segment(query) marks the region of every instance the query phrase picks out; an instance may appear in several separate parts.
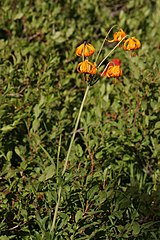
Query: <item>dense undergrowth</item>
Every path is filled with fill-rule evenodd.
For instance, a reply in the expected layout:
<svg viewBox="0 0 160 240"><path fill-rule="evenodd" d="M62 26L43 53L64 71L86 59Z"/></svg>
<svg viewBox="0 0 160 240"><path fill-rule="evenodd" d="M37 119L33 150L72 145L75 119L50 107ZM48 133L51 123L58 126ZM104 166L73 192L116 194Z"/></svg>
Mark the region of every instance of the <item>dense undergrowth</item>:
<svg viewBox="0 0 160 240"><path fill-rule="evenodd" d="M79 239L112 239L149 240L160 239L160 161L160 64L160 47L159 12L160 4L156 1L133 0L129 1L80 0L55 1L27 0L17 1L5 0L0 6L0 164L1 170L0 183L0 224L1 240L14 239L44 239L48 240ZM115 57L121 59L123 74L119 81L115 84L113 79L103 78L90 89L88 97L86 101L65 175L61 177L65 159L75 122L86 86L82 75L77 73L76 68L78 60L75 54L76 47L85 40L93 43L97 53L108 30L115 24L122 28L130 35L135 35L140 39L142 46L134 56L118 47L107 61ZM56 192L61 185L62 195L54 232L50 233L54 212L58 197ZM102 57L111 50L113 46L106 42L102 53Z"/></svg>

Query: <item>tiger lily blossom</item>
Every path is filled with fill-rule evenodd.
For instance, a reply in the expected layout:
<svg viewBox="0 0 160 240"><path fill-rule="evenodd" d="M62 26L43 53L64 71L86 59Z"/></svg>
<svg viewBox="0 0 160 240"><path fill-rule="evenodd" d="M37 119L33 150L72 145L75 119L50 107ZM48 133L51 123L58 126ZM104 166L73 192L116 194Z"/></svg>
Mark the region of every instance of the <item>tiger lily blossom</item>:
<svg viewBox="0 0 160 240"><path fill-rule="evenodd" d="M128 38L124 43L124 50L128 51L133 50L139 49L141 45L140 41L134 37L130 37L132 38Z"/></svg>
<svg viewBox="0 0 160 240"><path fill-rule="evenodd" d="M80 73L92 74L92 75L96 74L97 70L96 66L91 62L90 62L87 60L80 62L77 67L77 71Z"/></svg>
<svg viewBox="0 0 160 240"><path fill-rule="evenodd" d="M112 70L113 71L118 70L118 72L120 68L114 68L115 69L110 68L110 71L109 69L108 71L109 67L118 66L120 67L121 65L121 60L119 58L115 58L113 59L108 63L106 67L101 74L101 76L107 76L108 78ZM108 76L107 75L108 73Z"/></svg>
<svg viewBox="0 0 160 240"><path fill-rule="evenodd" d="M94 45L92 45L88 43L84 43L82 44L78 47L76 49L76 54L77 56L88 57L94 54L95 50L93 46Z"/></svg>
<svg viewBox="0 0 160 240"><path fill-rule="evenodd" d="M117 32L115 32L113 38L114 36L113 40L108 40L108 42L119 42L124 38L126 37L126 33L122 30L124 29L121 29Z"/></svg>
<svg viewBox="0 0 160 240"><path fill-rule="evenodd" d="M113 77L117 78L121 76L122 74L122 70L120 66L121 65L116 65L112 66L112 65L108 67L105 73L105 76L108 78L112 78Z"/></svg>

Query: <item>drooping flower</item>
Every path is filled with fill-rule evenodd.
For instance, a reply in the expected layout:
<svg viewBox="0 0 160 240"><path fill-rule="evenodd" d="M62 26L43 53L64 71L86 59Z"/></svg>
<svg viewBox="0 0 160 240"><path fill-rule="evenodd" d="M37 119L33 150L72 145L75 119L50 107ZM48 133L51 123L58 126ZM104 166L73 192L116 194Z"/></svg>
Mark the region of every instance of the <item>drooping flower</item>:
<svg viewBox="0 0 160 240"><path fill-rule="evenodd" d="M108 63L106 67L101 74L101 76L106 76L106 74L108 70L108 69L111 65L112 67L115 66L120 66L121 64L121 60L119 58L115 58L113 59Z"/></svg>
<svg viewBox="0 0 160 240"><path fill-rule="evenodd" d="M82 44L78 47L76 49L76 55L79 56L89 57L89 56L93 55L93 54L95 51L94 47L92 47L94 46L88 43L84 43Z"/></svg>
<svg viewBox="0 0 160 240"><path fill-rule="evenodd" d="M114 66L109 66L106 71L105 74L106 77L108 78L112 78L113 77L117 78L122 75L122 70L120 66L121 65L116 65Z"/></svg>
<svg viewBox="0 0 160 240"><path fill-rule="evenodd" d="M122 30L124 29L120 29L119 31L114 33L114 37L113 40L108 40L108 42L118 42L122 40L126 35L126 33Z"/></svg>
<svg viewBox="0 0 160 240"><path fill-rule="evenodd" d="M87 60L84 61L79 63L77 67L77 71L80 73L81 73L94 74L92 75L96 74L97 70L96 66L91 62L90 62Z"/></svg>
<svg viewBox="0 0 160 240"><path fill-rule="evenodd" d="M128 38L124 43L124 50L128 51L133 50L139 49L141 45L140 41L134 37L130 37L132 38Z"/></svg>

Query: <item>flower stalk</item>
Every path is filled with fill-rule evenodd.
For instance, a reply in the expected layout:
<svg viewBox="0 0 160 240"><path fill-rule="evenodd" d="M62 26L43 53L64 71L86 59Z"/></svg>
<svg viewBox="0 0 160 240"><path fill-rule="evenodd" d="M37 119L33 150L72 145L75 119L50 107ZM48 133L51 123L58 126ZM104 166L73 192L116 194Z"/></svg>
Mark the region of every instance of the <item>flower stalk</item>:
<svg viewBox="0 0 160 240"><path fill-rule="evenodd" d="M63 176L67 168L67 166L70 154L74 139L76 134L80 119L81 115L84 105L85 101L87 97L88 92L90 87L91 86L87 85L85 92L80 108L77 119L73 133L70 143L69 147L65 161L64 166L62 173L62 177Z"/></svg>
<svg viewBox="0 0 160 240"><path fill-rule="evenodd" d="M80 119L84 105L85 101L87 97L90 86L91 85L87 85L84 95L80 108L76 122L75 127L73 131L72 137L70 143L67 154L64 164L63 170L62 173L62 177L63 177L67 169L67 166L69 159L72 147L75 137L78 127ZM50 232L53 232L55 228L56 221L61 198L62 187L60 186L58 190L58 199L55 209L53 220Z"/></svg>
<svg viewBox="0 0 160 240"><path fill-rule="evenodd" d="M107 40L108 36L111 31L115 26L113 26L108 32L101 46L94 63L88 61L88 57L92 56L94 54L95 50L93 46L89 43L85 42L78 47L76 49L76 55L82 57L82 62L79 63L77 67L77 71L82 74L84 74L85 80L86 82L87 80L87 85L82 102L80 107L75 125L67 153L67 155L64 161L64 164L61 176L63 178L67 169L69 159L71 151L80 120L80 119L84 106L90 87L91 86L95 84L99 79L99 77L97 80L97 75L105 76L108 78L117 77L117 78L122 75L122 71L120 67L121 61L118 59L113 59L113 61L109 62L100 75L100 73L96 74L98 69L104 62L115 50L123 41L124 43L124 50L134 50L139 48L141 44L140 43L135 37L129 38L131 39L126 40L127 36L125 32L121 29L117 32L114 35L114 39L112 40ZM56 221L61 200L62 186L60 185L57 192L58 198L55 208L52 225L50 231L50 233L54 233L54 230L56 225ZM97 62L103 47L106 41L111 42L118 42L113 48L100 62L97 67ZM58 149L57 164L57 178L58 176L58 166L60 150L60 146ZM60 144L61 142L61 136L60 138Z"/></svg>

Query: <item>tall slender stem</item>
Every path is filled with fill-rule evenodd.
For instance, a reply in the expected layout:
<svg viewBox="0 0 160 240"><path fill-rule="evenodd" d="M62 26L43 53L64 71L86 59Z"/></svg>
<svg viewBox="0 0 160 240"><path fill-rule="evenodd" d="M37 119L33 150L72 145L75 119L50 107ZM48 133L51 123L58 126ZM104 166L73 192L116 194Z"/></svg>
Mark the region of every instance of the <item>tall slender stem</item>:
<svg viewBox="0 0 160 240"><path fill-rule="evenodd" d="M69 159L73 142L75 138L76 133L78 126L81 115L84 105L86 98L90 87L91 86L87 85L85 92L80 108L77 119L74 130L72 136L68 150L64 165L62 173L62 178L67 168L67 166ZM58 190L58 199L55 209L53 220L50 232L53 232L55 227L57 215L58 215L58 211L60 203L61 197L62 187L60 186Z"/></svg>
<svg viewBox="0 0 160 240"><path fill-rule="evenodd" d="M90 86L88 84L82 101L80 109L78 115L77 119L73 133L70 143L69 147L65 161L64 166L62 173L62 177L63 176L66 170L70 154L72 146L75 136L78 126L81 115L84 105L89 89Z"/></svg>
<svg viewBox="0 0 160 240"><path fill-rule="evenodd" d="M60 155L61 145L62 135L60 134L59 142L58 147L57 160L57 165L56 172L57 182L58 184L58 181L59 177L58 179L59 173L59 159Z"/></svg>
<svg viewBox="0 0 160 240"><path fill-rule="evenodd" d="M51 232L53 232L55 227L57 215L58 214L58 210L60 203L61 195L62 187L60 186L58 190L58 199L55 209L53 220L52 225L50 231Z"/></svg>

